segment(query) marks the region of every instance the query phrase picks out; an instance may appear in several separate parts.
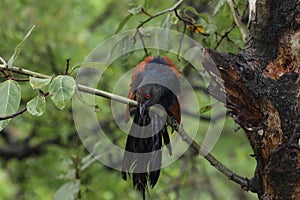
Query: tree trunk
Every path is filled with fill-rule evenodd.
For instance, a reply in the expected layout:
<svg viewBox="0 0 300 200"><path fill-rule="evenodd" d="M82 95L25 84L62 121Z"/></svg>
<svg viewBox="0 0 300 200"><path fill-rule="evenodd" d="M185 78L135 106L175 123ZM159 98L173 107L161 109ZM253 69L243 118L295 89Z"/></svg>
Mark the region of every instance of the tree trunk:
<svg viewBox="0 0 300 200"><path fill-rule="evenodd" d="M221 91L225 91L227 99L226 104L233 118L245 131L253 149L257 165L254 176L249 182L249 190L256 192L260 200L277 200L300 199L300 152L299 147L300 125L300 55L300 0L256 0L255 9L250 11L249 34L244 49L237 54L223 54L207 49L205 50L205 54L210 56L219 69L221 77L216 79L217 84L208 88L217 100ZM205 59L204 67L216 77L214 69L210 68L212 60Z"/></svg>

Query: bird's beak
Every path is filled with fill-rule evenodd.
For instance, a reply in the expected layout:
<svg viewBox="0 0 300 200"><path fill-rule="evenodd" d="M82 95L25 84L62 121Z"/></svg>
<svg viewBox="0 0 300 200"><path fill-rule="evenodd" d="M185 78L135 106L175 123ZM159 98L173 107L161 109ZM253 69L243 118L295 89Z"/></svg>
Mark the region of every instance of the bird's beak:
<svg viewBox="0 0 300 200"><path fill-rule="evenodd" d="M140 104L139 107L140 116L142 116L142 118L145 114L147 108L146 104Z"/></svg>

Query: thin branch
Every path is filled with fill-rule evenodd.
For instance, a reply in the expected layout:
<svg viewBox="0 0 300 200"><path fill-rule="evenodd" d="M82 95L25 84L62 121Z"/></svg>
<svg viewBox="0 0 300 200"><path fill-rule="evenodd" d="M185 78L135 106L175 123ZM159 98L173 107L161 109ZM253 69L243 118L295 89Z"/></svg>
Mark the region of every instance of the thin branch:
<svg viewBox="0 0 300 200"><path fill-rule="evenodd" d="M14 80L20 82L26 82L30 80L27 78L19 78L13 77L9 77L9 79Z"/></svg>
<svg viewBox="0 0 300 200"><path fill-rule="evenodd" d="M101 90L93 88L78 84L77 87L79 91L87 93L94 95L99 96L106 98L122 103L132 105L132 106L136 106L137 104L137 102L133 100L127 98L114 94Z"/></svg>
<svg viewBox="0 0 300 200"><path fill-rule="evenodd" d="M227 2L229 6L232 13L232 14L234 21L238 28L241 34L243 41L245 42L247 35L247 31L243 28L241 20L238 18L234 3L232 0L227 0Z"/></svg>
<svg viewBox="0 0 300 200"><path fill-rule="evenodd" d="M127 98L114 94L101 90L89 87L79 84L78 83L77 87L79 91L90 94L107 98L112 100L117 101L121 103L128 104L134 106L138 105L137 104L136 102ZM11 69L13 72L29 76L34 76L38 78L51 78L51 76L50 76L32 71L25 69L13 66ZM0 71L5 71L8 69L4 66L6 65L0 65Z"/></svg>
<svg viewBox="0 0 300 200"><path fill-rule="evenodd" d="M181 20L184 24L184 28L180 38L178 51L177 52L177 58L180 62L180 58L179 57L182 46L182 42L186 31L186 21L180 17L180 16L177 11L177 9L174 10L176 17L177 15L177 18Z"/></svg>
<svg viewBox="0 0 300 200"><path fill-rule="evenodd" d="M242 187L243 189L252 191L253 190L251 187L250 180L246 178L242 177L234 172L224 165L212 155L209 153L198 143L184 130L182 126L178 125L176 127L178 134L182 137L183 141L184 141L191 145L191 149L192 147L197 153L198 154L202 156L214 167L223 174L230 180L236 183Z"/></svg>
<svg viewBox="0 0 300 200"><path fill-rule="evenodd" d="M201 147L197 142L190 137L188 133L184 131L183 127L179 125L177 125L175 130L177 131L184 141L191 145L191 146L195 151L201 155L213 166L230 180L240 185L244 189L252 191L252 189L250 186L250 181L246 178L239 176L224 165L209 153L204 150ZM133 106L137 105L137 102L133 100L117 95L108 92L85 86L81 85L77 85L79 91L80 91L94 95L100 96L113 100L117 101L121 103L133 105ZM34 74L36 76L42 78L49 78L50 76L34 72L20 68L16 67L11 67L10 71L11 70L14 72L23 74L28 75L30 76ZM6 69L5 65L0 65L0 70Z"/></svg>
<svg viewBox="0 0 300 200"><path fill-rule="evenodd" d="M235 42L234 42L227 34L226 39L231 43L240 51L242 50L240 46L239 48L239 45Z"/></svg>
<svg viewBox="0 0 300 200"><path fill-rule="evenodd" d="M160 12L155 14L156 15L150 15L150 17L148 13L149 18L148 18L140 23L138 27L137 25L137 29L141 28L142 26L150 21L155 18L170 12L172 12L178 8L184 1L185 0L181 0L176 3L176 4L169 8Z"/></svg>
<svg viewBox="0 0 300 200"><path fill-rule="evenodd" d="M237 25L233 23L228 29L221 37L220 40L219 40L214 48L216 50L224 39L228 36L228 35L233 29L233 28Z"/></svg>
<svg viewBox="0 0 300 200"><path fill-rule="evenodd" d="M144 41L143 40L142 35L139 30L139 29L147 23L155 18L165 14L171 12L175 11L184 1L185 0L179 0L178 2L171 7L167 9L155 14L156 15L151 15L148 13L143 9L142 8L142 13L143 13L148 16L150 16L145 20L140 22L140 23L136 28L136 32L133 38L134 41L136 41L136 37L138 33L139 35L140 36L143 43L143 45L144 45ZM144 48L144 49L146 53L146 54L148 53L147 50L146 51L145 49L145 45Z"/></svg>
<svg viewBox="0 0 300 200"><path fill-rule="evenodd" d="M235 44L237 43L233 41L229 36L229 34L233 29L236 25L234 22L222 36L220 35L221 36L220 40L219 40L214 48L214 50L216 50L224 39L226 38L228 42L232 43L238 50L242 50L241 49L238 44ZM220 34L216 33L216 37L217 36Z"/></svg>
<svg viewBox="0 0 300 200"><path fill-rule="evenodd" d="M136 30L136 32L134 38L134 44L136 41L136 34L138 34L140 38L142 43L143 49L145 52L146 56L149 56L148 50L147 49L143 38L144 36L140 31L138 27Z"/></svg>
<svg viewBox="0 0 300 200"><path fill-rule="evenodd" d="M69 71L70 61L72 59L68 58L66 61L66 64L65 75L69 75Z"/></svg>
<svg viewBox="0 0 300 200"><path fill-rule="evenodd" d="M1 121L13 118L18 116L22 114L27 111L27 108L26 107L13 114L7 116L1 117L0 116L0 121ZM44 93L42 90L39 90L40 94L41 94L46 97L48 94L49 96L49 92Z"/></svg>
<svg viewBox="0 0 300 200"><path fill-rule="evenodd" d="M25 75L32 76L39 78L51 78L51 76L50 76L36 72L29 70L17 67L11 67L11 69L13 72ZM0 65L0 71L9 71L11 70L7 69L6 65L2 65L4 64Z"/></svg>
<svg viewBox="0 0 300 200"><path fill-rule="evenodd" d="M77 69L81 67L80 65L76 65L72 67L69 73L69 76L71 74Z"/></svg>
<svg viewBox="0 0 300 200"><path fill-rule="evenodd" d="M152 15L147 12L144 8L141 8L141 13L142 13L150 17L152 17Z"/></svg>
<svg viewBox="0 0 300 200"><path fill-rule="evenodd" d="M1 117L0 116L0 121L1 121L13 118L17 116L22 114L27 111L27 108L24 108L19 111L13 114L7 116Z"/></svg>
<svg viewBox="0 0 300 200"><path fill-rule="evenodd" d="M136 27L136 31L133 37L133 40L135 44L137 35L139 35L140 38L146 55L148 56L149 54L146 47L145 48L145 43L143 38L143 34L141 33L139 29L147 23L155 18L156 18L167 13L175 11L175 14L177 9L184 1L185 0L179 0L178 2L171 7L167 9L157 13L154 15L152 15L147 12L142 8L141 11L143 13L149 17L145 20L140 22L140 24Z"/></svg>

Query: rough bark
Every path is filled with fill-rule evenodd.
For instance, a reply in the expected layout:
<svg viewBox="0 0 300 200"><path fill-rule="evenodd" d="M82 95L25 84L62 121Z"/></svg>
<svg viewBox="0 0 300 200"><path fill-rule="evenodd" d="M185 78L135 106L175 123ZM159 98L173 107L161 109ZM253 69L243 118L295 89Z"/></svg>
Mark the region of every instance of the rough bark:
<svg viewBox="0 0 300 200"><path fill-rule="evenodd" d="M260 200L277 200L300 199L300 152L299 147L300 125L300 55L300 0L294 0L280 1L276 0L256 0L256 12L249 24L249 34L244 49L237 54L222 54L208 49L204 52L213 59L204 61L204 66L215 78L217 74L211 66L212 60L217 65L221 77L217 77L214 85L209 88L212 94L218 99L222 99L219 94L223 91L227 98L226 106L230 109L230 113L233 118L245 131L253 149L257 164L254 176L250 181L250 190L258 194Z"/></svg>

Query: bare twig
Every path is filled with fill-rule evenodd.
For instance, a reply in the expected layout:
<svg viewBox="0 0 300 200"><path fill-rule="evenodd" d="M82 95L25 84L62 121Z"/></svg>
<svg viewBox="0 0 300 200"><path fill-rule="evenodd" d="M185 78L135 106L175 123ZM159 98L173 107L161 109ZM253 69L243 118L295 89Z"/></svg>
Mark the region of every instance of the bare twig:
<svg viewBox="0 0 300 200"><path fill-rule="evenodd" d="M242 25L242 23L240 19L238 18L235 7L233 0L227 0L227 2L229 6L232 13L232 14L234 21L238 28L241 34L243 41L245 42L247 36L247 32L246 31Z"/></svg>
<svg viewBox="0 0 300 200"><path fill-rule="evenodd" d="M25 75L29 76L33 76L39 78L51 78L51 76L50 76L36 72L29 70L17 67L11 67L11 70L16 73ZM10 69L7 69L6 65L2 65L4 64L0 65L0 71L7 71Z"/></svg>
<svg viewBox="0 0 300 200"><path fill-rule="evenodd" d="M69 72L69 75L73 73L76 69L80 68L81 66L77 64L78 65L73 66Z"/></svg>
<svg viewBox="0 0 300 200"><path fill-rule="evenodd" d="M214 48L216 50L224 39L228 36L228 35L233 29L233 28L237 25L233 23L228 29L221 37L220 40L219 40Z"/></svg>
<svg viewBox="0 0 300 200"><path fill-rule="evenodd" d="M186 21L182 19L179 15L177 11L177 9L174 10L176 17L177 15L177 18L181 20L184 24L184 28L180 38L178 51L177 52L177 59L180 60L179 57L182 46L182 42L184 37L184 35L186 31Z"/></svg>
<svg viewBox="0 0 300 200"><path fill-rule="evenodd" d="M142 13L150 17L152 17L152 15L147 12L144 8L141 8L141 13Z"/></svg>
<svg viewBox="0 0 300 200"><path fill-rule="evenodd" d="M128 104L134 106L138 105L137 104L136 101L130 99L114 94L101 90L93 88L88 87L83 85L78 84L77 86L78 90L87 93L92 94L98 96L104 97L112 100L117 101L121 103Z"/></svg>
<svg viewBox="0 0 300 200"><path fill-rule="evenodd" d="M136 41L136 36L139 35L143 43L143 46L146 54L148 54L148 53L144 45L144 43L141 32L138 30L147 23L155 18L156 18L167 13L175 11L184 1L185 0L179 0L178 2L171 7L167 9L157 13L155 15L151 15L148 13L143 9L142 8L142 12L146 15L149 16L147 19L141 22L140 23L136 28L136 32L134 36L133 35L133 40Z"/></svg>
<svg viewBox="0 0 300 200"><path fill-rule="evenodd" d="M19 78L13 77L9 77L9 79L14 80L20 82L25 82L30 80L27 78Z"/></svg>
<svg viewBox="0 0 300 200"><path fill-rule="evenodd" d="M80 180L81 178L80 174L81 168L80 164L81 166L80 158L79 160L78 156L73 156L71 157L74 167L75 173L75 177L73 177L77 180ZM78 190L77 193L77 198L75 199L81 199L81 190Z"/></svg>
<svg viewBox="0 0 300 200"><path fill-rule="evenodd" d="M138 34L141 40L143 48L145 52L146 56L149 56L148 50L147 49L143 38L144 36L143 35L137 27L136 32L134 38L134 44L136 40L136 34Z"/></svg>
<svg viewBox="0 0 300 200"><path fill-rule="evenodd" d="M189 134L184 130L182 126L178 125L176 128L178 133L182 138L184 141L191 145L191 149L192 147L198 154L202 156L214 167L223 174L230 180L236 183L242 187L243 189L252 191L252 189L250 186L250 180L246 178L240 176L234 172L224 165L218 160L204 149L201 145L191 138Z"/></svg>
<svg viewBox="0 0 300 200"><path fill-rule="evenodd" d="M70 61L72 59L68 58L66 61L66 64L65 75L69 75L69 71Z"/></svg>
<svg viewBox="0 0 300 200"><path fill-rule="evenodd" d="M226 38L228 42L232 43L238 50L241 50L241 46L240 48L239 45L229 37L229 34L233 29L236 25L234 22L223 35L219 35L221 36L220 40L219 40L214 48L214 50L216 50L224 39ZM218 32L217 34L216 32L216 36L219 36Z"/></svg>
<svg viewBox="0 0 300 200"><path fill-rule="evenodd" d="M137 29L141 28L142 26L150 21L155 18L170 12L172 12L178 8L184 1L185 0L181 0L176 3L176 4L169 8L158 13L157 13L154 15L146 14L150 17L140 23L137 27Z"/></svg>
<svg viewBox="0 0 300 200"><path fill-rule="evenodd" d="M27 111L27 108L24 108L19 111L13 114L7 116L1 117L0 116L0 121L1 121L13 118L17 116L22 114Z"/></svg>

